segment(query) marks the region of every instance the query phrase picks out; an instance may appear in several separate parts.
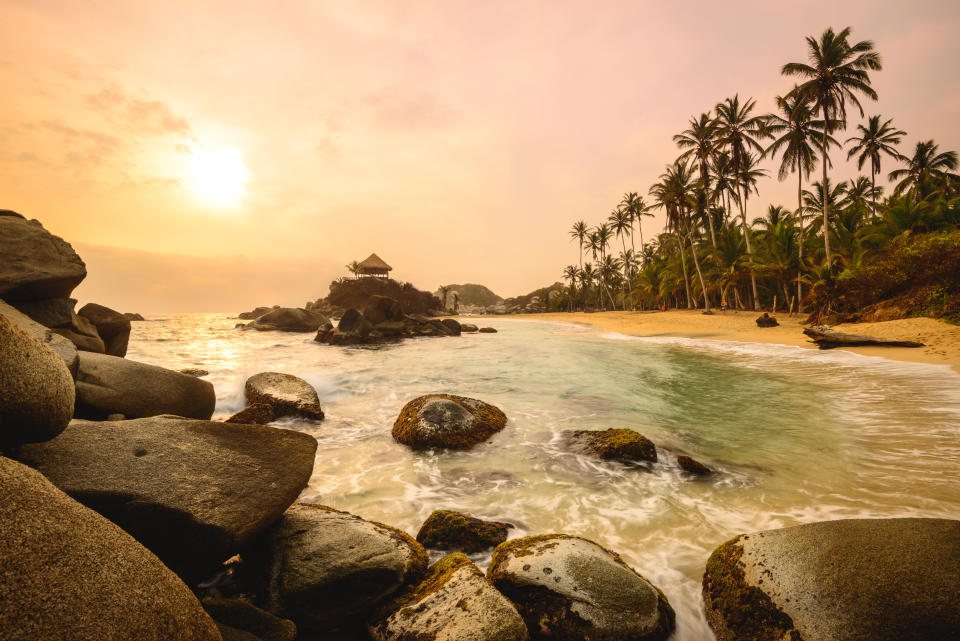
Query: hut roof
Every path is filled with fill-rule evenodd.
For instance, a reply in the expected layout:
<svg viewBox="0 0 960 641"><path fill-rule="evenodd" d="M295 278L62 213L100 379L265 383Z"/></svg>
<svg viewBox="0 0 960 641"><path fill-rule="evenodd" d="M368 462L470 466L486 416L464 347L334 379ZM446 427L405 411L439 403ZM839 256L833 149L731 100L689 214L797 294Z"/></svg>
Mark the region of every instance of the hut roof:
<svg viewBox="0 0 960 641"><path fill-rule="evenodd" d="M374 253L359 264L360 269L392 270L392 267L390 266Z"/></svg>

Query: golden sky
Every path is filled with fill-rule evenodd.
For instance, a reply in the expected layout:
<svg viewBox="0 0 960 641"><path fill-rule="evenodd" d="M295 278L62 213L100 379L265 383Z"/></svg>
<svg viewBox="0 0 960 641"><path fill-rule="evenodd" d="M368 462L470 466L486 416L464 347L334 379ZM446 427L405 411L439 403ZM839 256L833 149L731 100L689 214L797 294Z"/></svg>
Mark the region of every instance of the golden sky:
<svg viewBox="0 0 960 641"><path fill-rule="evenodd" d="M945 149L960 149L959 2L745 2L412 2L189 2L0 0L0 208L16 209L76 245L90 272L76 295L130 311L233 311L261 304L299 304L325 294L330 279L346 273L342 265L376 252L395 268L394 276L431 291L443 283L479 282L507 297L556 281L578 255L566 232L576 219L600 223L628 189L644 193L677 153L671 139L690 118L736 92L755 97L763 113L794 83L778 74L783 62L805 59L804 36L851 24L855 39L874 39L885 66L873 79L881 100L865 106L908 132L904 152L920 139L934 138ZM770 202L793 206L796 182L763 181L748 214L759 217ZM846 179L855 170L838 161L835 176ZM647 236L659 230L660 220L644 227Z"/></svg>

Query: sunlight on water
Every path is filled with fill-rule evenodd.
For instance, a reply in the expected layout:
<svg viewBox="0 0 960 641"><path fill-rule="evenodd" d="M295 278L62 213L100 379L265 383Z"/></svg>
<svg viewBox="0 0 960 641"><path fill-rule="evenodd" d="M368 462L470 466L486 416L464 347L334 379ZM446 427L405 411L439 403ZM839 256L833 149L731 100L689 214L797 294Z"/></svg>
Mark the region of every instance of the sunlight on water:
<svg viewBox="0 0 960 641"><path fill-rule="evenodd" d="M497 320L498 334L419 339L379 348L346 348L318 345L312 335L234 330L235 319L225 315L181 315L134 324L128 357L175 369L198 366L209 370L218 396L217 419L243 408L243 383L248 376L265 370L297 374L316 387L328 419L320 424L285 419L277 424L308 432L320 442L314 474L302 497L400 527L413 535L432 509L449 508L516 524L510 537L557 531L584 536L611 548L665 591L678 615L677 641L712 640L701 609L700 581L707 556L717 545L739 533L834 518L917 516L960 518L960 377L947 367L902 363L838 351L822 352L784 346L662 338L639 339L557 323ZM444 392L476 397L501 407L510 419L506 429L472 451L415 453L393 442L389 431L401 407L416 395ZM596 460L565 451L562 430L631 427L656 442L661 460L649 470ZM687 453L720 472L707 482L683 477L675 464L675 453ZM474 555L484 568L490 556Z"/></svg>

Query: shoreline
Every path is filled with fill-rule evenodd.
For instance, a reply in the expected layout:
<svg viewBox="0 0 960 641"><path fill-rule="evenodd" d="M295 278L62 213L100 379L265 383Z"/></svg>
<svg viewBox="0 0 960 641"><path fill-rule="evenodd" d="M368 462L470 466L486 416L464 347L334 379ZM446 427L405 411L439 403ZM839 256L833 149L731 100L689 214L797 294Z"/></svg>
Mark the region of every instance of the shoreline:
<svg viewBox="0 0 960 641"><path fill-rule="evenodd" d="M729 310L725 313L717 311L712 315L703 315L701 310L669 310L664 312L657 311L629 312L619 311L586 313L580 312L559 312L539 314L523 314L465 317L460 318L562 321L638 337L671 337L783 345L819 350L801 331L805 326L800 317L776 316L781 326L769 328L758 328L755 322L758 312ZM899 361L949 366L955 373L960 374L960 327L933 318L920 317L878 322L835 325L837 331L904 340L916 340L925 343L925 347L917 348L868 346L835 348L862 355L878 357Z"/></svg>

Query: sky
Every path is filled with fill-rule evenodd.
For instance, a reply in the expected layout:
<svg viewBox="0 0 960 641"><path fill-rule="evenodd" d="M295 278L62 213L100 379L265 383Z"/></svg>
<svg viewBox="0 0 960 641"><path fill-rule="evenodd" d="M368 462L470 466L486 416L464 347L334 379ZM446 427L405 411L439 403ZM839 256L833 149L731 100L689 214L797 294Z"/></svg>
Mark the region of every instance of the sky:
<svg viewBox="0 0 960 641"><path fill-rule="evenodd" d="M521 294L559 280L564 266L577 263L577 247L567 234L574 221L600 224L628 190L644 194L678 152L671 139L691 118L733 94L756 99L758 113L774 110L774 98L794 85L778 71L785 62L806 60L805 36L852 25L854 40L873 39L884 66L872 76L880 101L864 103L868 115L879 113L907 132L902 151L933 137L943 150L960 150L960 2L807 2L799 6L774 2L364 1L187 2L0 0L0 201L72 243L89 267L76 297L140 313L241 310L268 304L296 305L326 295L330 281L347 273L344 265L375 252L394 267L393 276L430 291L446 283L481 282L503 297ZM748 218L759 217L770 203L793 206L796 181L778 182L774 170L749 205ZM858 172L839 157L832 175L841 180ZM661 230L662 215L643 225L646 238Z"/></svg>

